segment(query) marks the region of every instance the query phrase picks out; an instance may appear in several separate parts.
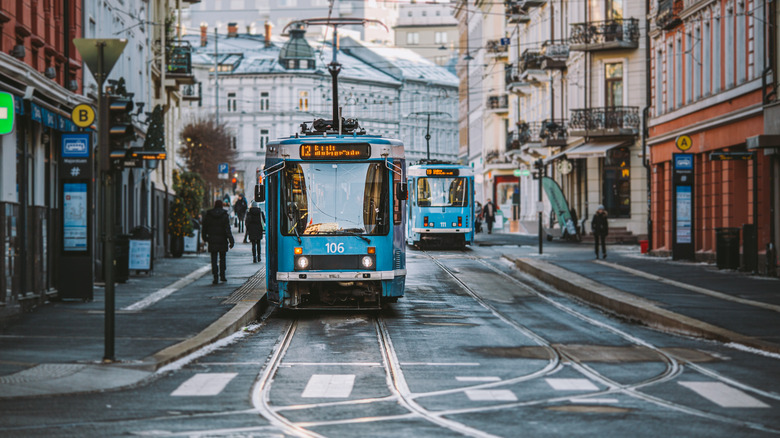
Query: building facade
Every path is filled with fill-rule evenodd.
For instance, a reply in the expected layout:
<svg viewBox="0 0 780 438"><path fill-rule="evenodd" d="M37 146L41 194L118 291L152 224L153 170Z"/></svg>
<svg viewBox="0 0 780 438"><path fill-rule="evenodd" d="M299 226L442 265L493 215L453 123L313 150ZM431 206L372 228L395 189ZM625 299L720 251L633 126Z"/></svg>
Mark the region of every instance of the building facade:
<svg viewBox="0 0 780 438"><path fill-rule="evenodd" d="M653 1L651 12L650 103L649 141L652 172L652 246L660 251L674 253L674 245L687 242L695 246L696 258L715 259L718 229L730 227L742 230L741 242L743 259L760 254L759 266L764 266L767 245L772 242L776 249L777 201L772 192L777 189L777 155L776 142L751 145L747 139L771 133L772 118L770 114L776 100L770 93L775 90L776 54L770 53L768 38L777 33L771 29L776 20L763 0L741 1L715 0ZM679 214L674 211L678 201L674 191L674 153L689 153L694 167L692 190L692 220L690 236L679 234Z"/></svg>
<svg viewBox="0 0 780 438"><path fill-rule="evenodd" d="M457 53L455 46L458 39L457 20L453 17L454 3L413 3L399 4L398 21L394 29L396 47L408 48L440 66L447 66Z"/></svg>

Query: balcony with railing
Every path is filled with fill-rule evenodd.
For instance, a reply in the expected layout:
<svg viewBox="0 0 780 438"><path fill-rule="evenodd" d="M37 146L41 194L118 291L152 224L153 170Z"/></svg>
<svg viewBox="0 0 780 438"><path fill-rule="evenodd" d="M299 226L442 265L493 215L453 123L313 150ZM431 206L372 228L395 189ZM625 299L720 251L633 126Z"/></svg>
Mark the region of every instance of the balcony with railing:
<svg viewBox="0 0 780 438"><path fill-rule="evenodd" d="M567 145L568 137L568 121L565 119L546 119L541 124L539 137L543 146L556 147L562 147Z"/></svg>
<svg viewBox="0 0 780 438"><path fill-rule="evenodd" d="M569 44L565 42L558 42L548 41L543 44L541 52L542 61L541 62L541 68L545 70L562 70L567 68L567 63L570 52Z"/></svg>
<svg viewBox="0 0 780 438"><path fill-rule="evenodd" d="M526 0L522 2L526 8L527 9L538 7L542 6L547 3L547 0Z"/></svg>
<svg viewBox="0 0 780 438"><path fill-rule="evenodd" d="M676 27L682 23L681 15L684 5L683 0L660 0L655 21L657 27L664 30L670 30Z"/></svg>
<svg viewBox="0 0 780 438"><path fill-rule="evenodd" d="M542 60L541 55L541 51L537 49L526 49L520 57L518 64L519 70L522 72L526 72L532 70L541 70L541 62Z"/></svg>
<svg viewBox="0 0 780 438"><path fill-rule="evenodd" d="M508 64L505 68L505 82L508 92L510 93L522 95L528 95L532 93L534 88L534 85L528 77L521 72L517 64Z"/></svg>
<svg viewBox="0 0 780 438"><path fill-rule="evenodd" d="M496 57L500 58L504 58L508 56L509 45L501 45L501 40L488 40L486 45L486 49L488 56Z"/></svg>
<svg viewBox="0 0 780 438"><path fill-rule="evenodd" d="M166 76L171 79L175 80L177 84L195 84L195 79L192 70L191 60L192 54L192 47L188 41L170 41L168 46L167 55Z"/></svg>
<svg viewBox="0 0 780 438"><path fill-rule="evenodd" d="M640 32L639 29L639 20L633 19L620 19L604 21L571 24L571 30L569 40L570 46L570 50L579 51L597 51L621 49L638 49Z"/></svg>
<svg viewBox="0 0 780 438"><path fill-rule="evenodd" d="M573 136L583 136L591 137L608 136L612 137L631 136L639 135L640 124L641 120L639 113L639 107L618 107L603 107L597 108L575 109L571 110L571 117L569 123L569 134Z"/></svg>
<svg viewBox="0 0 780 438"><path fill-rule="evenodd" d="M512 151L519 151L523 146L530 145L541 145L540 133L542 128L542 122L526 122L522 121L517 123L517 129L507 133L506 146L507 152Z"/></svg>
<svg viewBox="0 0 780 438"><path fill-rule="evenodd" d="M530 17L527 6L525 4L526 2L522 0L505 0L505 11L507 23L513 24L524 23L530 22Z"/></svg>
<svg viewBox="0 0 780 438"><path fill-rule="evenodd" d="M487 103L487 109L491 111L500 112L508 112L508 95L504 94L500 95L494 95L488 96Z"/></svg>
<svg viewBox="0 0 780 438"><path fill-rule="evenodd" d="M194 84L186 84L180 86L180 93L183 100L188 101L197 101L201 100L200 84L196 83Z"/></svg>

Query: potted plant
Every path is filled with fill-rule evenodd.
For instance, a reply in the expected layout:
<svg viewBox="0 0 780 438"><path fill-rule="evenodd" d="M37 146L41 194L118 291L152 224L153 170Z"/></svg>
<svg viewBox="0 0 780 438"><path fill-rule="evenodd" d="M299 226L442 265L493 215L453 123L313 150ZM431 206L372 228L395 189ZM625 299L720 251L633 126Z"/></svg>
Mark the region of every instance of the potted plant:
<svg viewBox="0 0 780 438"><path fill-rule="evenodd" d="M182 199L177 197L170 208L168 222L168 230L171 238L170 249L172 257L181 257L184 251L184 237L192 235L193 227L191 217Z"/></svg>

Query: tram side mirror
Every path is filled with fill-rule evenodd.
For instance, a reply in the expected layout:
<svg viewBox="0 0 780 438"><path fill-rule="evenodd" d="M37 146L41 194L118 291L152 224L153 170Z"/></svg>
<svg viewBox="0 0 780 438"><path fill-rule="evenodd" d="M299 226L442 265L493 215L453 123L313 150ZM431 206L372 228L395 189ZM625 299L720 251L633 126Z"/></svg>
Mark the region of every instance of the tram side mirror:
<svg viewBox="0 0 780 438"><path fill-rule="evenodd" d="M408 188L407 183L402 182L398 182L396 186L396 190L398 199L403 200L407 200L408 198Z"/></svg>
<svg viewBox="0 0 780 438"><path fill-rule="evenodd" d="M254 198L255 202L261 203L265 201L265 196L264 185L260 184L261 185L255 185L254 192Z"/></svg>

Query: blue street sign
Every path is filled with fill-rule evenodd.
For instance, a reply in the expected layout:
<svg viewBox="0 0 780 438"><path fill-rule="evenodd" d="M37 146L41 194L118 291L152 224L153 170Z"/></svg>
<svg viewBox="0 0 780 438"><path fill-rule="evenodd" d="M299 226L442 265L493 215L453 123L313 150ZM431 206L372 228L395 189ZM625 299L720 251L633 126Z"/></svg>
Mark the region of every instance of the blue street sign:
<svg viewBox="0 0 780 438"><path fill-rule="evenodd" d="M62 157L67 158L84 158L89 157L89 134L62 134L61 138L62 146Z"/></svg>
<svg viewBox="0 0 780 438"><path fill-rule="evenodd" d="M218 166L218 173L221 174L228 174L229 172L229 164L227 163L219 163Z"/></svg>
<svg viewBox="0 0 780 438"><path fill-rule="evenodd" d="M510 38L501 38L500 41L500 45L502 46L511 44L510 43Z"/></svg>

